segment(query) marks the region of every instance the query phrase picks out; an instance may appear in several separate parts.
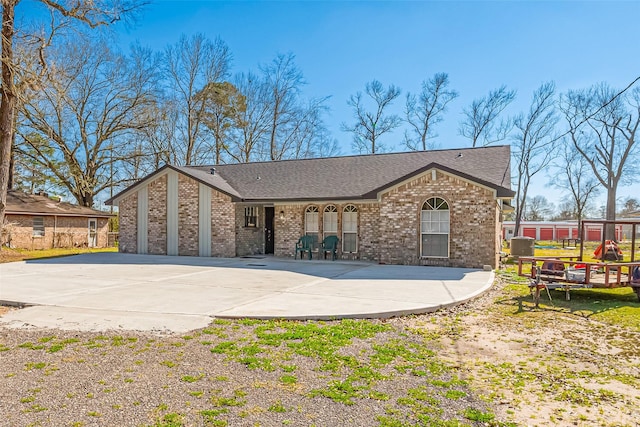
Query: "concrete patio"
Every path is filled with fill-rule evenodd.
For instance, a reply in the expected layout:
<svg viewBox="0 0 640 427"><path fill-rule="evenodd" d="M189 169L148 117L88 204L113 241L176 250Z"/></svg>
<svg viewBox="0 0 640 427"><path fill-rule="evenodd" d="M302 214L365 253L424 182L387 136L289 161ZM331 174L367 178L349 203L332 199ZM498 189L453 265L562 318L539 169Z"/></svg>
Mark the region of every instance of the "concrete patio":
<svg viewBox="0 0 640 427"><path fill-rule="evenodd" d="M493 272L469 269L388 265L357 262L282 259L265 256L238 258L205 258L99 253L60 258L0 264L0 302L28 306L0 317L0 327L45 327L72 330L136 330L179 333L207 326L213 318L275 318L298 319L379 318L429 312L473 298L490 288L494 277Z"/></svg>

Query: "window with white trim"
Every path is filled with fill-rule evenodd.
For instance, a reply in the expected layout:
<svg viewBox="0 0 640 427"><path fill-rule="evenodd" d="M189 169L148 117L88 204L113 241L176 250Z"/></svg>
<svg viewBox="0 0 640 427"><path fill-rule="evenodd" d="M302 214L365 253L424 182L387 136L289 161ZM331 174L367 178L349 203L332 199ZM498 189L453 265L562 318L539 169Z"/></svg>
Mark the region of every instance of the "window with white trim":
<svg viewBox="0 0 640 427"><path fill-rule="evenodd" d="M337 237L338 229L338 212L336 206L330 205L325 207L323 214L323 236L325 237L333 235Z"/></svg>
<svg viewBox="0 0 640 427"><path fill-rule="evenodd" d="M317 245L319 230L319 212L318 207L314 206L310 206L306 208L305 215L305 235L314 237L314 246Z"/></svg>
<svg viewBox="0 0 640 427"><path fill-rule="evenodd" d="M245 207L245 227L257 228L258 224L258 207L256 206L248 206L250 207Z"/></svg>
<svg viewBox="0 0 640 427"><path fill-rule="evenodd" d="M449 253L450 214L449 205L445 200L437 197L433 197L424 202L421 211L421 257L428 257L449 258Z"/></svg>
<svg viewBox="0 0 640 427"><path fill-rule="evenodd" d="M33 217L33 234L31 234L35 237L43 237L45 234L44 218L42 217Z"/></svg>
<svg viewBox="0 0 640 427"><path fill-rule="evenodd" d="M356 207L352 205L348 205L343 209L342 218L342 227L343 235L342 239L343 247L342 251L345 253L357 253L357 230L358 212Z"/></svg>

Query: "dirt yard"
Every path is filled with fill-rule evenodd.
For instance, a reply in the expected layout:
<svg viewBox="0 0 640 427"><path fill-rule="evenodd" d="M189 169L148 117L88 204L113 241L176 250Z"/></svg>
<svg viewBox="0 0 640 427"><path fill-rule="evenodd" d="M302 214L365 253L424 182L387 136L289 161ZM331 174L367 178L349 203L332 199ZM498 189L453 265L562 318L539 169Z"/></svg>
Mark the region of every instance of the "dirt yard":
<svg viewBox="0 0 640 427"><path fill-rule="evenodd" d="M640 426L640 333L636 330L591 320L588 315L568 312L547 302L539 309L535 308L525 286L499 282L491 291L480 298L465 305L428 316L399 320L415 330L420 330L440 343L439 355L459 368L461 376L486 399L496 404L497 418L521 425L542 426ZM559 292L552 295L558 305L565 295ZM638 316L640 303L628 303Z"/></svg>

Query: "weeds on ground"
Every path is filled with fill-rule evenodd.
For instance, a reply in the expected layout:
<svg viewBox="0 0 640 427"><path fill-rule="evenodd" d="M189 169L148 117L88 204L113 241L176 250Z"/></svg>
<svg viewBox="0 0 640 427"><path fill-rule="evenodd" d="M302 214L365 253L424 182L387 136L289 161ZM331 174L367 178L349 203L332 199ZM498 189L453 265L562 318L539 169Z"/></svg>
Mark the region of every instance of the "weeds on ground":
<svg viewBox="0 0 640 427"><path fill-rule="evenodd" d="M324 399L337 412L364 404L375 409L371 416L371 425L414 425L428 421L432 425L472 425L467 409L477 409L492 414L490 406L477 399L466 383L458 378L457 372L440 359L431 345L432 341L389 322L362 320L349 320L325 322L265 321L216 321L209 327L182 337L150 338L107 334L78 337L48 335L14 344L4 343L3 357L18 352L34 355L21 371L10 378L16 388L27 373L36 381L46 375L63 375L67 369L93 371L103 357L116 357L124 362L119 372L93 380L79 388L69 387L63 400L85 399L92 402L89 410L80 415L90 425L92 419L106 417L135 407L138 412L155 400L154 410L146 415L154 427L199 424L218 426L232 425L236 417L253 418L258 422L267 414L278 419L278 423L296 423L295 417L305 417L305 403ZM40 393L25 391L15 395L15 400L38 422L38 411L47 412L47 419L55 419L55 413L66 403L56 403L54 409L39 400ZM131 388L148 387L149 378L154 378L159 397L146 396L141 400L119 400L120 392ZM236 367L222 375L206 371L205 365L213 362ZM160 400L163 390L179 395L183 405L167 405ZM262 406L251 403L259 395L276 393L270 401ZM232 371L245 372L241 378L261 378L249 384L238 382ZM196 360L189 355L195 352L206 355ZM54 387L51 383L42 380L43 387Z"/></svg>
<svg viewBox="0 0 640 427"><path fill-rule="evenodd" d="M444 357L447 350L466 374L471 388L491 402L502 402L501 416L514 422L551 425L576 423L582 425L625 425L606 417L607 413L624 414L626 420L635 419L629 408L634 408L640 395L633 391L640 387L640 372L637 368L640 356L640 305L631 288L574 290L569 301L565 300L565 293L551 291L552 300L543 292L540 307L535 307L526 280L517 276L513 265L497 273L498 281L497 290L483 302L472 303L454 310L460 322L450 317L434 323L424 323L423 333L442 345ZM451 354L452 349L470 345L474 352Z"/></svg>

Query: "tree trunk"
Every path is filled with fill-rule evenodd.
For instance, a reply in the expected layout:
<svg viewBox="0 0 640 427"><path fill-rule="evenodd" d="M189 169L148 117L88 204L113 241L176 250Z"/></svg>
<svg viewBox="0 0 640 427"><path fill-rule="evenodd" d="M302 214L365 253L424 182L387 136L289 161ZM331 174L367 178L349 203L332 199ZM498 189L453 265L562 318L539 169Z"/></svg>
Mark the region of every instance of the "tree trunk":
<svg viewBox="0 0 640 427"><path fill-rule="evenodd" d="M1 31L2 39L2 46L1 51L3 60L1 68L2 72L2 91L0 103L0 233L3 227L6 207L7 194L10 172L10 164L14 130L13 129L16 106L16 96L14 82L14 71L11 65L13 62L13 52L12 45L14 33L14 28L15 6L18 0L3 0L2 27Z"/></svg>
<svg viewBox="0 0 640 427"><path fill-rule="evenodd" d="M8 183L7 187L9 191L10 190L14 189L14 185L15 185L14 181L15 159L15 143L12 143L12 147L11 151L9 167L8 179ZM15 141L15 132L13 132L13 141Z"/></svg>
<svg viewBox="0 0 640 427"><path fill-rule="evenodd" d="M276 149L276 136L278 121L277 123L279 103L276 99L275 103L273 115L272 119L272 123L270 137L270 160L274 162L277 158Z"/></svg>
<svg viewBox="0 0 640 427"><path fill-rule="evenodd" d="M615 187L613 186L608 189L607 194L606 217L605 219L612 221L616 219L616 196L617 192ZM615 240L615 224L607 224L604 229L605 235L605 239L610 240Z"/></svg>

